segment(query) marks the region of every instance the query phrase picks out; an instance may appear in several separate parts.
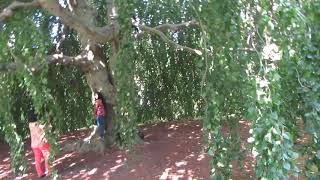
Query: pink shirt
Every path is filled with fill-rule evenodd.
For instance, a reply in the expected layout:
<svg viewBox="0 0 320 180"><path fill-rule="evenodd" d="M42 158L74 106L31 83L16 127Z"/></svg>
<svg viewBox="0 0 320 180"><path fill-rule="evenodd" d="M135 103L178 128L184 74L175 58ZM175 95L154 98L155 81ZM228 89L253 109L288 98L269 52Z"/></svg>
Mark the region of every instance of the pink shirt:
<svg viewBox="0 0 320 180"><path fill-rule="evenodd" d="M102 117L106 115L105 108L101 100L100 99L95 101L94 114L96 118L98 117Z"/></svg>
<svg viewBox="0 0 320 180"><path fill-rule="evenodd" d="M44 126L39 124L38 122L31 122L30 124L29 122L29 126L31 138L31 148L37 148L42 147L46 142L47 144L47 139L45 138L45 134L44 129L43 131Z"/></svg>

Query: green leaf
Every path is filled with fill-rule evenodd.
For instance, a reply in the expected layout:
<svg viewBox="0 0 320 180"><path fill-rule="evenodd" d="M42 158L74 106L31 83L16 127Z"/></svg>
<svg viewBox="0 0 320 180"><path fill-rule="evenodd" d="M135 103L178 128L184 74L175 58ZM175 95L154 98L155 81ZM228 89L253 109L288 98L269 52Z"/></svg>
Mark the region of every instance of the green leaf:
<svg viewBox="0 0 320 180"><path fill-rule="evenodd" d="M318 159L319 161L320 159L320 150L318 150L316 154L316 156Z"/></svg>
<svg viewBox="0 0 320 180"><path fill-rule="evenodd" d="M283 132L285 133L282 133L283 138L288 140L292 139L290 137L290 134L287 132Z"/></svg>
<svg viewBox="0 0 320 180"><path fill-rule="evenodd" d="M283 167L287 170L289 171L291 167L290 164L291 163L285 162L284 161Z"/></svg>

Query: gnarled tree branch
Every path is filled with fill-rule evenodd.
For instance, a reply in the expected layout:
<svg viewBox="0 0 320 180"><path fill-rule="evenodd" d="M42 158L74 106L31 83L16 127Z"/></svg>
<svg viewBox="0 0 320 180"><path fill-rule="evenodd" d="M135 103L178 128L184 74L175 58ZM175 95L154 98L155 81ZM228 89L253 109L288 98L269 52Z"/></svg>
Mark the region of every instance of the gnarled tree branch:
<svg viewBox="0 0 320 180"><path fill-rule="evenodd" d="M46 63L48 64L65 65L72 65L81 66L86 65L91 61L88 61L88 55L79 55L74 57L70 56L66 56L62 54L55 54L47 56L46 57Z"/></svg>
<svg viewBox="0 0 320 180"><path fill-rule="evenodd" d="M180 30L184 28L191 27L198 27L199 25L199 23L197 21L193 20L191 21L185 22L178 24L165 24L159 25L155 27L154 28L160 31L164 32L166 30L176 31Z"/></svg>
<svg viewBox="0 0 320 180"><path fill-rule="evenodd" d="M19 68L17 67L18 65L18 64L14 62L10 63L4 63L0 64L0 72L10 72L15 71Z"/></svg>
<svg viewBox="0 0 320 180"><path fill-rule="evenodd" d="M171 40L161 31L155 28L153 28L143 25L139 25L138 27L142 30L146 32L147 32L151 33L156 34L162 38L162 40L163 40L170 45L178 49L182 50L186 50L192 53L194 53L198 55L202 55L202 52L200 50L189 48L191 47L183 46Z"/></svg>
<svg viewBox="0 0 320 180"><path fill-rule="evenodd" d="M92 61L93 56L91 58L92 52L89 51L87 54L75 56L75 57L70 56L66 56L62 54L57 54L49 55L45 57L45 61L39 62L41 63L36 63L29 65L25 65L25 64L20 61L22 60L17 59L16 58L14 62L6 63L0 63L0 72L7 72L9 73L14 72L22 68L25 68L32 73L33 73L41 69L41 67L45 64L66 65L72 65L77 66L82 68L89 65L90 63L94 63Z"/></svg>
<svg viewBox="0 0 320 180"><path fill-rule="evenodd" d="M199 26L199 23L197 21L193 20L187 22L185 22L178 24L168 24L168 23L156 26L157 27L153 27L153 29L160 30L158 31L165 32L167 30L172 30L170 31L176 32L176 31L184 29L184 28L197 27ZM139 37L146 33L147 32L144 31L140 32L137 36Z"/></svg>
<svg viewBox="0 0 320 180"><path fill-rule="evenodd" d="M35 0L31 2L21 2L15 1L9 5L9 6L2 10L2 12L0 14L0 21L4 21L12 16L13 16L13 11L20 8L33 8L38 7L40 6L40 2L39 4L38 0Z"/></svg>
<svg viewBox="0 0 320 180"><path fill-rule="evenodd" d="M41 4L41 6L52 14L60 18L65 24L66 25L74 29L79 33L86 36L89 39L97 43L104 43L113 39L116 33L114 31L113 25L112 25L105 27L97 27L93 24L84 20L79 16L74 15L74 14L66 9L62 8L59 4L58 1L50 0L40 0Z"/></svg>

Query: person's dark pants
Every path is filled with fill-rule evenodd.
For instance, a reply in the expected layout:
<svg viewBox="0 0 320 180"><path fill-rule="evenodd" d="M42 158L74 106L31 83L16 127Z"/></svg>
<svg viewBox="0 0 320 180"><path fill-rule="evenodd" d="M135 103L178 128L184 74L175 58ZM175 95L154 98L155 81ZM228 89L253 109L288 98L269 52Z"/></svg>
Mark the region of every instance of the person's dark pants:
<svg viewBox="0 0 320 180"><path fill-rule="evenodd" d="M99 136L103 139L104 139L105 129L105 117L99 116L101 117L97 117L96 120L98 131Z"/></svg>

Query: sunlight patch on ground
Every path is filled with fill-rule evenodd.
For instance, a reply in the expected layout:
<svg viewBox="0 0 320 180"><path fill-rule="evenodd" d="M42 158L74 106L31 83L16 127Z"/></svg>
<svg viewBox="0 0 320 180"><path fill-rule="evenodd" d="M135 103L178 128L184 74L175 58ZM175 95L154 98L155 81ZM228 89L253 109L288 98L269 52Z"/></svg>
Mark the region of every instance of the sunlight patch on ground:
<svg viewBox="0 0 320 180"><path fill-rule="evenodd" d="M117 164L124 163L122 162L126 161L126 158L122 159L119 159L115 161Z"/></svg>
<svg viewBox="0 0 320 180"><path fill-rule="evenodd" d="M72 177L73 179L77 179L80 175L81 174L77 174Z"/></svg>
<svg viewBox="0 0 320 180"><path fill-rule="evenodd" d="M88 172L88 175L92 175L96 173L98 169L96 168L94 168Z"/></svg>
<svg viewBox="0 0 320 180"><path fill-rule="evenodd" d="M166 168L165 170L160 177L160 180L166 180L168 178L169 172L172 168Z"/></svg>
<svg viewBox="0 0 320 180"><path fill-rule="evenodd" d="M68 154L67 154L63 156L62 157L55 160L55 163L59 164L60 162L61 164L61 161L67 158L69 158L75 155L73 154L75 153L70 153Z"/></svg>
<svg viewBox="0 0 320 180"><path fill-rule="evenodd" d="M181 162L177 162L174 164L178 167L180 167L188 164L188 162L186 161L179 161Z"/></svg>
<svg viewBox="0 0 320 180"><path fill-rule="evenodd" d="M196 137L191 136L189 136L188 139L199 139L201 137L195 136Z"/></svg>
<svg viewBox="0 0 320 180"><path fill-rule="evenodd" d="M200 154L197 159L199 161L203 160L205 158L204 154Z"/></svg>
<svg viewBox="0 0 320 180"><path fill-rule="evenodd" d="M115 166L111 168L109 168L111 169L107 171L102 175L106 177L107 180L110 176L110 173L117 171L116 170L124 165L124 163L122 163L120 164Z"/></svg>
<svg viewBox="0 0 320 180"><path fill-rule="evenodd" d="M77 164L75 163L73 163L68 166L70 167L72 167Z"/></svg>
<svg viewBox="0 0 320 180"><path fill-rule="evenodd" d="M28 175L29 174L23 174L23 176L16 177L15 179L19 180L22 179L26 178Z"/></svg>
<svg viewBox="0 0 320 180"><path fill-rule="evenodd" d="M194 175L194 171L192 170L188 170L188 173L186 173L190 176L193 176ZM190 177L189 176L189 178L190 178Z"/></svg>
<svg viewBox="0 0 320 180"><path fill-rule="evenodd" d="M183 174L187 171L184 169L179 169L177 172L180 174Z"/></svg>
<svg viewBox="0 0 320 180"><path fill-rule="evenodd" d="M191 154L186 157L189 158L196 156L194 154L194 153L191 153Z"/></svg>
<svg viewBox="0 0 320 180"><path fill-rule="evenodd" d="M168 129L178 130L176 129L180 127L179 126L174 124L172 124Z"/></svg>
<svg viewBox="0 0 320 180"><path fill-rule="evenodd" d="M3 177L4 177L11 173L11 169L10 171L6 171L2 172L1 170L0 175L0 180L2 176Z"/></svg>

